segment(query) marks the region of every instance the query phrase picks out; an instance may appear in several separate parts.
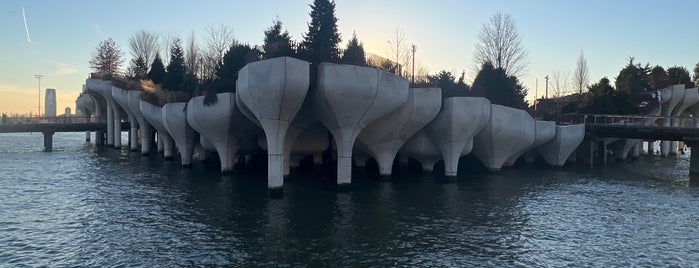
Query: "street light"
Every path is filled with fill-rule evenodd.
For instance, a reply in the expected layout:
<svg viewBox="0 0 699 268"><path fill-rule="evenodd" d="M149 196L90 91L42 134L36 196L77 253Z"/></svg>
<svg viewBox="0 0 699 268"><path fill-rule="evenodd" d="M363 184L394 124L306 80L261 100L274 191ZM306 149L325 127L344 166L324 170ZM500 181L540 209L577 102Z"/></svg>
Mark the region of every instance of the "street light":
<svg viewBox="0 0 699 268"><path fill-rule="evenodd" d="M38 112L37 117L39 117L41 113L40 114L41 108L40 109L41 89L41 79L45 76L41 74L36 74L35 73L34 78L38 79L39 83L38 92Z"/></svg>

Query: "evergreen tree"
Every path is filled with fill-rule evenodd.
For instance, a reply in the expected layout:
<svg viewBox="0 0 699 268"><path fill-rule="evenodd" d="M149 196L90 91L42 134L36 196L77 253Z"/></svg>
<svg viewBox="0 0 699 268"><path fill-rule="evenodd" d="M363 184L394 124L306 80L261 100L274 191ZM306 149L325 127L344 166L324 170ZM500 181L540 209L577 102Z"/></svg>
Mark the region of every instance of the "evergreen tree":
<svg viewBox="0 0 699 268"><path fill-rule="evenodd" d="M166 71L164 65L158 52L155 57L151 66L150 70L147 75L147 78L151 80L153 83L157 84L161 84L165 81Z"/></svg>
<svg viewBox="0 0 699 268"><path fill-rule="evenodd" d="M263 58L266 59L285 56L294 56L295 52L293 47L291 38L287 30L282 31L283 26L281 21L278 18L269 29L264 32L264 41L263 50L264 48Z"/></svg>
<svg viewBox="0 0 699 268"><path fill-rule="evenodd" d="M360 66L365 66L367 65L365 53L363 46L364 45L358 41L356 34L354 32L352 38L349 42L345 50L340 62L344 64L348 64Z"/></svg>
<svg viewBox="0 0 699 268"><path fill-rule="evenodd" d="M588 91L579 106L580 112L594 114L616 114L620 112L615 102L614 95L615 91L613 87L612 87L608 78L604 77L599 82L589 86Z"/></svg>
<svg viewBox="0 0 699 268"><path fill-rule="evenodd" d="M143 57L139 56L139 57L132 59L130 65L128 73L128 78L136 80L145 79L148 73L148 67Z"/></svg>
<svg viewBox="0 0 699 268"><path fill-rule="evenodd" d="M217 78L215 87L217 92L235 92L236 81L238 77L238 72L247 64L259 60L260 56L259 57L260 52L252 48L248 45L236 44L231 47L226 53L223 58L223 62L217 67L216 74Z"/></svg>
<svg viewBox="0 0 699 268"><path fill-rule="evenodd" d="M118 75L120 72L120 67L123 60L121 57L122 53L116 43L111 37L106 40L104 40L99 43L96 49L96 53L93 54L93 58L89 62L91 66L96 72L108 75Z"/></svg>
<svg viewBox="0 0 699 268"><path fill-rule="evenodd" d="M699 63L697 63L693 71L693 80L695 84L695 86L699 87Z"/></svg>
<svg viewBox="0 0 699 268"><path fill-rule="evenodd" d="M669 80L668 74L663 67L657 65L651 69L649 76L649 86L650 86L649 90L656 90L665 88L669 86L670 85Z"/></svg>
<svg viewBox="0 0 699 268"><path fill-rule="evenodd" d="M497 104L522 109L526 109L528 106L524 99L527 93L527 89L523 86L515 76L508 76L502 68L495 68L490 62L485 62L473 82L472 88L474 95L484 97L490 100L492 104Z"/></svg>
<svg viewBox="0 0 699 268"><path fill-rule="evenodd" d="M328 62L338 62L338 45L341 40L337 27L337 19L335 16L335 2L328 0L315 0L311 6L311 21L308 25L309 27L308 32L304 35L304 39L301 44L302 54L302 58L313 63Z"/></svg>
<svg viewBox="0 0 699 268"><path fill-rule="evenodd" d="M643 66L639 64L634 64L634 59L633 57L629 59L628 65L621 70L616 78L615 83L616 90L626 92L631 99L631 103L639 104L641 98L641 94L645 91L650 90L648 74L650 70L649 65Z"/></svg>
<svg viewBox="0 0 699 268"><path fill-rule="evenodd" d="M172 43L171 48L170 61L167 67L167 72L163 86L166 90L173 91L185 91L185 83L186 73L184 53L181 46L181 42L179 38L175 38Z"/></svg>
<svg viewBox="0 0 699 268"><path fill-rule="evenodd" d="M691 78L689 72L686 68L677 66L674 66L667 69L668 79L668 81L670 85L675 85L684 84L686 88L691 88L695 85L691 82Z"/></svg>
<svg viewBox="0 0 699 268"><path fill-rule="evenodd" d="M429 77L431 84L442 89L442 98L445 98L459 96L468 96L470 91L469 87L463 80L463 75L456 83L456 78L452 73L445 70L441 70L437 75Z"/></svg>

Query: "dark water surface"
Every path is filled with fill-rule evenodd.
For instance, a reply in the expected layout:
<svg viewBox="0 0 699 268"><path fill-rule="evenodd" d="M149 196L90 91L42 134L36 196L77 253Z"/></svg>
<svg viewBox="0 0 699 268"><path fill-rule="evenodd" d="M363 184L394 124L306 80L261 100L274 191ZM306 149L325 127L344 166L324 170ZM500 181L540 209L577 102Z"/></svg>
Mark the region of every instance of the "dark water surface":
<svg viewBox="0 0 699 268"><path fill-rule="evenodd" d="M284 199L267 199L265 177L257 175L222 176L206 165L196 165L191 169L180 169L178 161L163 162L161 156L143 157L136 153L96 147L84 141L84 133L55 134L53 153L42 153L42 135L34 134L0 134L0 266L190 266L194 265L269 266L525 266L533 267L588 266L699 266L699 187L688 178L688 161L687 157L647 158L628 164L612 164L605 168L569 168L561 170L509 170L496 174L461 174L456 183L446 183L429 175L409 176L390 182L376 181L355 173L352 192L337 193L324 182L325 175L294 176L285 186Z"/></svg>

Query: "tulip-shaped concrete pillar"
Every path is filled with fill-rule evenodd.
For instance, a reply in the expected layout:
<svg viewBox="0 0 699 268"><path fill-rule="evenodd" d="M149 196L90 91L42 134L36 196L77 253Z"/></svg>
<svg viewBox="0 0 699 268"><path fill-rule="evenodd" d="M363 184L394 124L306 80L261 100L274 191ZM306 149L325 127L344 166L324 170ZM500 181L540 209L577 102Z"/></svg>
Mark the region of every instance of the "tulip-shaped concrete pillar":
<svg viewBox="0 0 699 268"><path fill-rule="evenodd" d="M236 104L236 93L220 93L216 95L216 102L205 104L205 97L202 96L193 98L189 101L187 111L187 120L191 127L200 134L205 141L201 143L205 148L209 146L205 143L210 142L219 155L221 167L221 172L225 173L233 171L234 161L241 145L255 137L259 132L259 128L243 115L238 108Z"/></svg>
<svg viewBox="0 0 699 268"><path fill-rule="evenodd" d="M491 105L491 116L483 130L474 137L474 144L473 153L489 170L493 171L500 170L505 161L515 154L519 153L532 145L535 139L535 124L533 119L528 113L523 110L513 108L499 105Z"/></svg>
<svg viewBox="0 0 699 268"><path fill-rule="evenodd" d="M491 117L491 104L487 99L478 97L452 97L444 99L441 111L425 129L426 132L442 154L444 160L445 170L445 175L449 177L453 177L457 175L458 163L459 157L470 153L473 147L473 137L482 130Z"/></svg>
<svg viewBox="0 0 699 268"><path fill-rule="evenodd" d="M369 152L378 163L380 176L391 176L393 163L397 153L409 138L433 120L440 111L442 105L441 88L410 88L407 102L397 110L373 122L362 131L358 137L359 140L367 146Z"/></svg>
<svg viewBox="0 0 699 268"><path fill-rule="evenodd" d="M315 125L321 124L318 121L318 120L308 114L302 107L290 125L285 138L284 145L284 154L283 175L288 176L290 172L291 158L292 147L297 140L306 130ZM323 139L316 141L311 141L314 146L318 143L323 143L327 144L327 138Z"/></svg>
<svg viewBox="0 0 699 268"><path fill-rule="evenodd" d="M530 151L537 152L536 150L532 150L539 146L548 142L555 136L556 128L555 122L551 121L540 121L536 120L535 123L534 136L535 134L534 142L530 146L523 150L511 156L504 164L504 166L512 166L522 154Z"/></svg>
<svg viewBox="0 0 699 268"><path fill-rule="evenodd" d="M140 131L141 139L141 155L147 155L150 153L150 149L153 142L151 132L151 127L144 117L141 111L140 106L141 99L140 97L143 92L141 91L135 91L133 90L128 92L128 105L134 117L138 123L138 127ZM132 125L132 136L134 131Z"/></svg>
<svg viewBox="0 0 699 268"><path fill-rule="evenodd" d="M185 167L191 166L192 157L194 150L195 144L199 142L196 132L189 125L187 121L187 103L181 102L177 102L173 103L169 103L164 105L161 111L162 121L165 128L175 142L181 157L181 165Z"/></svg>
<svg viewBox="0 0 699 268"><path fill-rule="evenodd" d="M173 140L164 125L162 115L162 108L158 106L152 104L146 101L140 100L140 109L142 114L144 118L149 124L155 128L158 134L158 145L162 144L163 148L163 153L166 160L172 160L173 152L174 147Z"/></svg>
<svg viewBox="0 0 699 268"><path fill-rule="evenodd" d="M280 194L283 186L283 166L284 142L289 126L301 107L308 91L310 76L310 63L289 57L281 57L248 64L239 71L236 92L238 104L245 106L264 131L268 146L268 187L273 195Z"/></svg>
<svg viewBox="0 0 699 268"><path fill-rule="evenodd" d="M442 154L432 141L430 137L426 134L424 130L420 130L409 139L398 153L406 155L420 162L424 171L432 172L435 163L442 159Z"/></svg>
<svg viewBox="0 0 699 268"><path fill-rule="evenodd" d="M111 82L105 80L97 79L87 79L86 84L87 89L91 91L96 93L105 99L107 105L106 109L107 125L107 146L115 146L114 137L115 137L114 112L115 104L111 95ZM118 112L117 117L118 119Z"/></svg>
<svg viewBox="0 0 699 268"><path fill-rule="evenodd" d="M569 157L582 142L585 134L585 124L577 124L575 125L556 126L556 132L553 138L548 142L538 147L538 149L545 161L550 165L555 167L559 167L564 165Z"/></svg>
<svg viewBox="0 0 699 268"><path fill-rule="evenodd" d="M364 128L376 120L398 109L407 101L409 93L407 80L393 74L372 68L347 65L322 63L318 68L318 79L316 87L312 88L308 101L311 114L324 124L331 132L336 144L338 160L337 169L337 186L349 186L351 182L351 166L353 146L358 135Z"/></svg>
<svg viewBox="0 0 699 268"><path fill-rule="evenodd" d="M122 108L126 113L130 124L130 128L129 147L131 151L138 151L138 134L139 124L136 119L133 113L129 104L129 91L120 88L112 85L112 96L116 104Z"/></svg>

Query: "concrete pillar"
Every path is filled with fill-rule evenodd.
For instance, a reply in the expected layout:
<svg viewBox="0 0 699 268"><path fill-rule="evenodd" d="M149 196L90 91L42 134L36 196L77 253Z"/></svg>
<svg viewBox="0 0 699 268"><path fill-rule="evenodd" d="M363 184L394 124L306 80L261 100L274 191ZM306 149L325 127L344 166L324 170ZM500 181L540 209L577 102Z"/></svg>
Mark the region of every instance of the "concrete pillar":
<svg viewBox="0 0 699 268"><path fill-rule="evenodd" d="M95 134L96 144L101 146L105 145L105 141L104 137L105 133L104 131L96 131Z"/></svg>
<svg viewBox="0 0 699 268"><path fill-rule="evenodd" d="M90 142L91 140L91 135L90 131L86 131L86 142Z"/></svg>
<svg viewBox="0 0 699 268"><path fill-rule="evenodd" d="M113 110L110 103L108 101L107 103L107 146L111 147L114 146L114 115Z"/></svg>
<svg viewBox="0 0 699 268"><path fill-rule="evenodd" d="M597 141L597 161L599 165L606 165L607 161L607 144L605 140L599 140L601 141Z"/></svg>
<svg viewBox="0 0 699 268"><path fill-rule="evenodd" d="M45 131L47 132L43 132L44 147L44 151L47 152L51 152L52 150L52 139L54 132L52 131Z"/></svg>
<svg viewBox="0 0 699 268"><path fill-rule="evenodd" d="M583 141L584 147L584 153L585 164L589 166L593 166L594 164L594 140L590 139Z"/></svg>
<svg viewBox="0 0 699 268"><path fill-rule="evenodd" d="M110 106L114 109L113 112L114 129L113 136L114 134L113 140L113 144L115 149L120 149L122 144L121 137L121 120L119 110L115 103Z"/></svg>
<svg viewBox="0 0 699 268"><path fill-rule="evenodd" d="M699 153L693 153L695 152L699 152L699 141L686 141L687 146L697 150L692 150L691 157L690 155L690 160L689 175L692 176L699 176Z"/></svg>
<svg viewBox="0 0 699 268"><path fill-rule="evenodd" d="M139 125L135 118L136 117L130 116L129 120L130 126L129 140L130 148L131 151L139 151L138 135Z"/></svg>

